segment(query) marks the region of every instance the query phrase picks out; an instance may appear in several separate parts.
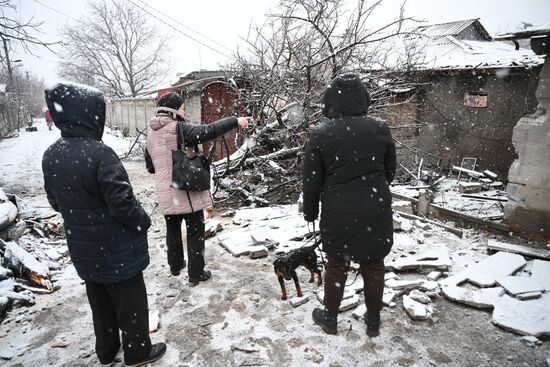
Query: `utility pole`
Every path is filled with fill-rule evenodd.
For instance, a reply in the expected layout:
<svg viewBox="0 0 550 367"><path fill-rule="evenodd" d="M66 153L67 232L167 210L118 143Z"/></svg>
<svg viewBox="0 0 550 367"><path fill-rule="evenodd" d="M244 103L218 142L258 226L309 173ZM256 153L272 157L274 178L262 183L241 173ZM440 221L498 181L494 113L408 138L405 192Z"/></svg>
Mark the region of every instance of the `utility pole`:
<svg viewBox="0 0 550 367"><path fill-rule="evenodd" d="M5 57L8 73L10 87L13 82L13 75L11 66L11 62L9 57L8 44L7 46L8 39L5 39L3 36L2 38L5 55Z"/></svg>

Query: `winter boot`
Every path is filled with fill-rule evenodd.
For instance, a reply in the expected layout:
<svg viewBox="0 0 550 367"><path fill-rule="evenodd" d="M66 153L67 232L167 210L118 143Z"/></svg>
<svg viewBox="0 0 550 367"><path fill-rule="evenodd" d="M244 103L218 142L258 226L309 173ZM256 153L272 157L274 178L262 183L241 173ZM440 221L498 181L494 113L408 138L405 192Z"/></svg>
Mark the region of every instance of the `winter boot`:
<svg viewBox="0 0 550 367"><path fill-rule="evenodd" d="M211 273L209 270L205 270L200 276L196 278L192 277L189 278L189 282L190 286L196 286L200 283L198 282L202 282L206 281L211 278Z"/></svg>
<svg viewBox="0 0 550 367"><path fill-rule="evenodd" d="M187 261L183 260L183 264L180 268L176 268L170 267L170 271L173 276L179 276L182 269L183 270L186 266L186 262Z"/></svg>
<svg viewBox="0 0 550 367"><path fill-rule="evenodd" d="M337 334L337 321L338 311L330 311L326 309L315 308L312 313L312 317L315 323L321 326L324 332L328 334Z"/></svg>
<svg viewBox="0 0 550 367"><path fill-rule="evenodd" d="M166 351L166 343L157 343L152 345L151 351L147 357L139 361L125 361L125 367L133 367L142 366L148 363L151 363L156 361L162 357Z"/></svg>
<svg viewBox="0 0 550 367"><path fill-rule="evenodd" d="M380 334L379 330L381 321L380 315L380 311L367 311L367 312L364 319L367 326L367 331L366 329L367 336L371 337L375 337L379 335Z"/></svg>

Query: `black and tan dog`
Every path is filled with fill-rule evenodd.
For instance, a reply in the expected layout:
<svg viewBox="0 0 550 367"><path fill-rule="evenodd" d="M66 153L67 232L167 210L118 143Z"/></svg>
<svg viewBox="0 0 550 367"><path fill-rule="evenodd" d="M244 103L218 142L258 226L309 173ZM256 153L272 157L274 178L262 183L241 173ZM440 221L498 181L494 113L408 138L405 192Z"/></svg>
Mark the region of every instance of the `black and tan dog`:
<svg viewBox="0 0 550 367"><path fill-rule="evenodd" d="M302 265L311 272L310 283L314 282L314 274L318 274L318 285L322 284L321 270L317 267L317 256L314 249L319 246L320 241L310 246L298 248L277 257L277 259L273 262L275 274L277 275L282 292L281 300L287 300L287 295L284 280L288 280L293 279L296 287L298 297L302 297L302 293L296 272L296 268L301 265Z"/></svg>

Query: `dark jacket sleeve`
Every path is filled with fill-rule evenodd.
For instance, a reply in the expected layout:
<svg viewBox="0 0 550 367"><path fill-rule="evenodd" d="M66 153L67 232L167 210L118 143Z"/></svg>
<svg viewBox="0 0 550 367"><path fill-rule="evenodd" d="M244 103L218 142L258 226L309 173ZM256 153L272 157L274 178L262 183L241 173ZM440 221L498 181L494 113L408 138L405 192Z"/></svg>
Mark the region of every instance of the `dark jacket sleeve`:
<svg viewBox="0 0 550 367"><path fill-rule="evenodd" d="M209 124L194 124L186 122L178 122L179 128L183 132L185 147L190 147L216 139L217 137L221 136L235 128L238 127L238 121L236 117L227 117Z"/></svg>
<svg viewBox="0 0 550 367"><path fill-rule="evenodd" d="M324 178L324 168L322 159L320 139L318 135L314 132L306 145L304 156L303 173L302 177L303 181L303 195L304 217L306 221L311 222L316 220L319 214L319 204Z"/></svg>
<svg viewBox="0 0 550 367"><path fill-rule="evenodd" d="M145 150L144 155L146 167L147 171L151 174L155 174L155 170L153 162L151 157L146 147Z"/></svg>
<svg viewBox="0 0 550 367"><path fill-rule="evenodd" d="M385 156L384 160L385 172L386 177L388 184L392 182L395 176L396 172L396 149L394 140L392 138L391 133L389 127L386 126L387 136L387 140Z"/></svg>
<svg viewBox="0 0 550 367"><path fill-rule="evenodd" d="M111 148L105 146L97 150L94 158L99 161L96 175L100 190L107 205L110 214L119 222L133 231L147 231L151 224L151 220L135 197L126 171L120 160L116 154Z"/></svg>

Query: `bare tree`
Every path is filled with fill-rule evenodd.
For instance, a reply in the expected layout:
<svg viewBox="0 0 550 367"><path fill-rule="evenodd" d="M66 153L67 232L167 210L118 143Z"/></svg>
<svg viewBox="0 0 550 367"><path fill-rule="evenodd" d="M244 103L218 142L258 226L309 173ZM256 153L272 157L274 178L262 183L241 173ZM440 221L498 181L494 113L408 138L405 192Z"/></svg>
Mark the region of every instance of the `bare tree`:
<svg viewBox="0 0 550 367"><path fill-rule="evenodd" d="M219 161L214 165L218 168L216 176L224 177L231 172L240 181L233 185L229 184L232 177L219 180L220 188L248 202L254 202L258 205L266 205L266 199L284 202L296 196L300 189L301 151L309 133L308 126L321 120L321 97L330 81L342 73L355 72L360 74L364 82L368 84L372 99L371 111L382 115L389 105L408 102L396 99L393 90L406 88L408 84L403 74L415 60L415 47L405 48L404 56L388 60L387 50L398 45L402 47L408 36L414 37L414 33L404 29L406 22L415 22L412 18L405 16L402 7L392 21L374 27L373 19L382 1L355 0L352 9L347 8L349 1L339 0L280 0L277 8L263 25L251 28L247 40L247 50L236 54L234 61L228 68L232 77L236 76L245 81L242 89L245 101L253 114L262 120L239 154L231 160ZM395 65L388 69L389 60ZM281 183L281 177L288 177L285 181ZM243 189L236 192L234 186Z"/></svg>
<svg viewBox="0 0 550 367"><path fill-rule="evenodd" d="M264 113L268 110L273 115L280 120L276 112L289 103L295 102L301 104L304 109L302 128L318 117L318 103L321 94L330 80L343 72L365 70L367 64L373 65L377 61L381 64L384 56L376 52L378 45L405 34L404 27L405 22L414 20L403 15L403 6L395 19L381 26L371 27L370 23L373 13L381 4L381 0L375 1L369 4L364 0L357 0L352 11L344 12L344 0L281 0L276 13L270 15L268 21L261 26L251 29L251 36L246 40L249 47L246 53L238 53L230 69L233 73L251 80L255 102Z"/></svg>
<svg viewBox="0 0 550 367"><path fill-rule="evenodd" d="M160 37L157 28L150 24L149 17L140 9L123 0L114 0L108 3L104 0L100 0L89 4L89 10L84 18L76 24L70 25L61 30L65 40L64 57L59 66L59 72L60 76L76 81L94 85L112 92L116 97L134 96L155 86L164 79L168 66L164 57L167 45L167 38Z"/></svg>
<svg viewBox="0 0 550 367"><path fill-rule="evenodd" d="M12 0L0 0L0 38L3 40L13 40L21 44L26 50L30 52L30 46L43 46L48 47L56 44L59 42L46 42L36 36L36 33L40 33L40 27L43 22L36 22L32 17L27 20L20 20L15 16L16 6L12 4Z"/></svg>

